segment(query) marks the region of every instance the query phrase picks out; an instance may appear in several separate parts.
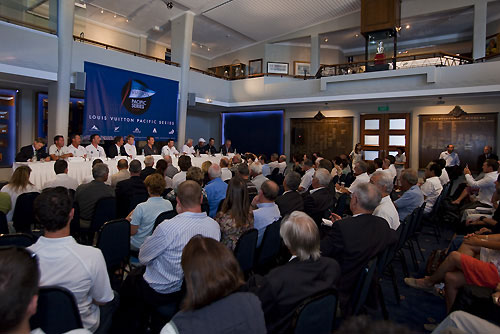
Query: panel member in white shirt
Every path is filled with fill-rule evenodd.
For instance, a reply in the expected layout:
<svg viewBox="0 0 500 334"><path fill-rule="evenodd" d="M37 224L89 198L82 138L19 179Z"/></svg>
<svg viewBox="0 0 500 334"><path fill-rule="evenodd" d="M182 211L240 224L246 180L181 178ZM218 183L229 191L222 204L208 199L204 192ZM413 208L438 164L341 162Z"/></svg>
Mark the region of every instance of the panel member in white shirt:
<svg viewBox="0 0 500 334"><path fill-rule="evenodd" d="M137 155L137 149L135 145L135 139L134 135L128 135L126 138L126 143L124 146L125 151L128 156L134 160Z"/></svg>
<svg viewBox="0 0 500 334"><path fill-rule="evenodd" d="M71 144L67 146L67 153L71 153L73 157L86 157L87 153L85 148L84 147L80 145L81 141L81 136L77 134L73 134L70 136Z"/></svg>
<svg viewBox="0 0 500 334"><path fill-rule="evenodd" d="M474 198L470 194L470 190L466 188L456 200L451 203L459 205L466 197L471 197L471 202L461 207L462 210L475 208L479 206L486 207L492 207L491 199L496 190L495 183L499 172L497 172L499 165L497 161L492 159L488 159L483 163L482 170L484 177L479 180L474 180L468 167L464 169L465 178L468 186L473 189L479 189L478 195Z"/></svg>
<svg viewBox="0 0 500 334"><path fill-rule="evenodd" d="M43 187L43 189L59 187L60 186L69 189L76 190L79 184L76 180L68 176L68 163L64 160L60 159L54 163L54 170L56 174L56 177L50 181L46 182Z"/></svg>
<svg viewBox="0 0 500 334"><path fill-rule="evenodd" d="M393 188L393 179L389 174L382 171L377 171L370 177L370 183L374 184L377 188L381 194L382 198L379 204L375 210L374 209L373 215L383 218L387 221L392 230L397 230L400 224L399 215L390 197L390 193L392 192Z"/></svg>
<svg viewBox="0 0 500 334"><path fill-rule="evenodd" d="M313 161L309 159L305 159L303 163L302 169L305 173L302 177L298 190L299 193L305 193L310 187L312 183L312 179L315 171L313 167Z"/></svg>
<svg viewBox="0 0 500 334"><path fill-rule="evenodd" d="M449 144L446 151L444 151L440 154L439 159L444 159L446 162L446 167L460 166L460 160L458 154L459 153L454 152L454 145L450 144Z"/></svg>
<svg viewBox="0 0 500 334"><path fill-rule="evenodd" d="M370 178L367 173L368 165L365 161L358 161L354 166L354 174L356 177L354 181L352 183L349 188L346 188L338 184L336 184L336 190L342 193L351 194L352 194L357 187L361 184L370 182Z"/></svg>
<svg viewBox="0 0 500 334"><path fill-rule="evenodd" d="M74 212L68 191L62 188L55 188L44 191L37 197L34 207L36 215L45 230L44 235L33 245L28 248L37 255L40 268L40 286L48 286L53 285L63 287L71 291L75 297L77 303L84 328L88 329L92 332L98 330L104 333L108 332L111 322L112 315L118 304L111 288L105 261L101 251L97 248L78 244L70 235L70 225Z"/></svg>
<svg viewBox="0 0 500 334"><path fill-rule="evenodd" d="M443 188L439 179L439 177L441 174L441 168L437 163L431 162L427 167L425 171L426 182L421 186L421 190L424 195L426 205L424 213L429 213L434 205L437 199L441 193Z"/></svg>
<svg viewBox="0 0 500 334"><path fill-rule="evenodd" d="M182 183L177 190L177 201L176 208L178 215L171 219L160 223L151 236L147 237L140 248L139 257L140 264L147 266L144 275L137 277L128 276L124 284L131 288L129 293L123 295L120 302L124 314L120 314L120 318L129 333L139 333L143 324L139 323L147 311L145 306L166 304L180 301L184 294L181 290L183 278L183 271L181 267L182 250L192 237L199 235L219 241L220 237L220 228L218 223L201 210L201 204L203 196L201 186L196 182L189 180Z"/></svg>
<svg viewBox="0 0 500 334"><path fill-rule="evenodd" d="M171 156L171 157L180 155L179 154L179 153L175 147L174 146L174 141L173 139L169 139L167 143L162 149L162 155L163 157L167 156Z"/></svg>
<svg viewBox="0 0 500 334"><path fill-rule="evenodd" d="M188 155L195 154L195 150L193 146L193 139L188 139L184 145L183 144L182 150L182 154L186 154Z"/></svg>
<svg viewBox="0 0 500 334"><path fill-rule="evenodd" d="M96 134L92 134L90 137L91 144L86 147L87 155L88 158L104 158L107 156L103 147L99 145L101 138L100 136Z"/></svg>
<svg viewBox="0 0 500 334"><path fill-rule="evenodd" d="M64 144L64 137L60 135L56 135L54 138L54 144L49 147L49 155L51 159L55 161L55 160L64 159L73 156L72 154L67 152L67 148Z"/></svg>
<svg viewBox="0 0 500 334"><path fill-rule="evenodd" d="M232 177L232 173L229 169L228 167L229 165L229 160L225 157L224 157L220 159L221 174L222 172L221 178L223 181L230 180Z"/></svg>

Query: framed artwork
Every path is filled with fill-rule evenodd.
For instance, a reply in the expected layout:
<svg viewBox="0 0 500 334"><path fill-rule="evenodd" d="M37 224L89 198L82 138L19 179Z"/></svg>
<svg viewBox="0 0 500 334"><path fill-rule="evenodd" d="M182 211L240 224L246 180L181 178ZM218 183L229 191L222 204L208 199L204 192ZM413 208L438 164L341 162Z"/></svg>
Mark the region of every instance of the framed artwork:
<svg viewBox="0 0 500 334"><path fill-rule="evenodd" d="M294 61L294 75L296 76L300 76L307 75L305 76L311 75L310 70L311 72L311 67L310 62L302 61Z"/></svg>
<svg viewBox="0 0 500 334"><path fill-rule="evenodd" d="M261 58L259 59L257 59L249 60L249 64L248 73L250 75L263 73L263 59Z"/></svg>
<svg viewBox="0 0 500 334"><path fill-rule="evenodd" d="M487 37L486 40L486 50L485 55L488 56L500 53L500 33L498 34L492 35Z"/></svg>
<svg viewBox="0 0 500 334"><path fill-rule="evenodd" d="M267 62L267 73L277 74L288 75L289 73L289 63L277 62Z"/></svg>

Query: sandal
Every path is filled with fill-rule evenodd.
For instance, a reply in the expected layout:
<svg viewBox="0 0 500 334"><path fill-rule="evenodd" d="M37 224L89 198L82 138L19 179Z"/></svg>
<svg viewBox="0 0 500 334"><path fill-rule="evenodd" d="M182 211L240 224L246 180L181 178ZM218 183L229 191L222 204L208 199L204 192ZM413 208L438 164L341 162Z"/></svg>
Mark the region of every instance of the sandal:
<svg viewBox="0 0 500 334"><path fill-rule="evenodd" d="M417 283L417 279L415 278L404 278L404 282L409 286L413 288L419 289L430 293L434 293L434 286L429 287L423 286Z"/></svg>

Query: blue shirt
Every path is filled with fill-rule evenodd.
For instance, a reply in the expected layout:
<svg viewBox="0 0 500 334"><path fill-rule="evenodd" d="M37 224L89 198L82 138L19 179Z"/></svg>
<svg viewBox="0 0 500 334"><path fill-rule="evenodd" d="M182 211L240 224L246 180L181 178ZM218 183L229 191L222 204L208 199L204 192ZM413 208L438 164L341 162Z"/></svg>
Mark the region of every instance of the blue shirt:
<svg viewBox="0 0 500 334"><path fill-rule="evenodd" d="M180 290L182 284L183 274L181 266L181 257L183 249L192 237L196 235L200 235L220 241L220 229L219 224L204 213L184 212L167 221L166 223L160 223L151 236L147 237L142 246L139 253L139 260L141 264L146 265L146 270L144 275L144 279L156 292L164 294L172 293Z"/></svg>
<svg viewBox="0 0 500 334"><path fill-rule="evenodd" d="M162 212L173 210L171 202L160 197L151 197L145 202L138 204L132 214L130 224L138 226L137 234L131 236L130 244L137 249L139 249L147 236L151 235L152 230L156 219Z"/></svg>
<svg viewBox="0 0 500 334"><path fill-rule="evenodd" d="M271 174L271 172L269 164L263 164L262 167L262 175L267 177L267 176Z"/></svg>
<svg viewBox="0 0 500 334"><path fill-rule="evenodd" d="M205 186L205 190L209 206L209 214L213 219L216 215L218 207L220 202L225 199L228 185L220 178L215 178L217 179L212 180Z"/></svg>
<svg viewBox="0 0 500 334"><path fill-rule="evenodd" d="M397 200L393 203L395 204L401 221L402 221L409 215L418 207L422 205L424 201L424 196L419 186L415 185L408 190Z"/></svg>
<svg viewBox="0 0 500 334"><path fill-rule="evenodd" d="M281 217L280 213L279 208L275 203L260 203L256 205L259 208L253 211L254 217L254 228L258 230L258 237L257 246L259 247L261 243L266 227Z"/></svg>

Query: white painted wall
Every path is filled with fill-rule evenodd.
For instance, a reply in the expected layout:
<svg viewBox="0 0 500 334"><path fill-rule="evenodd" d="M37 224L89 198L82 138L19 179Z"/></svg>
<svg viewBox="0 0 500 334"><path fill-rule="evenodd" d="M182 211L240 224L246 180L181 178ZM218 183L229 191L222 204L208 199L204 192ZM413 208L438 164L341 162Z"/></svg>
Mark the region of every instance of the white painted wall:
<svg viewBox="0 0 500 334"><path fill-rule="evenodd" d="M214 138L216 144L221 142L221 120L219 112L202 112L188 109L187 115L187 119L186 138L192 138L196 145L199 138L204 138L208 142L209 138L212 137Z"/></svg>

